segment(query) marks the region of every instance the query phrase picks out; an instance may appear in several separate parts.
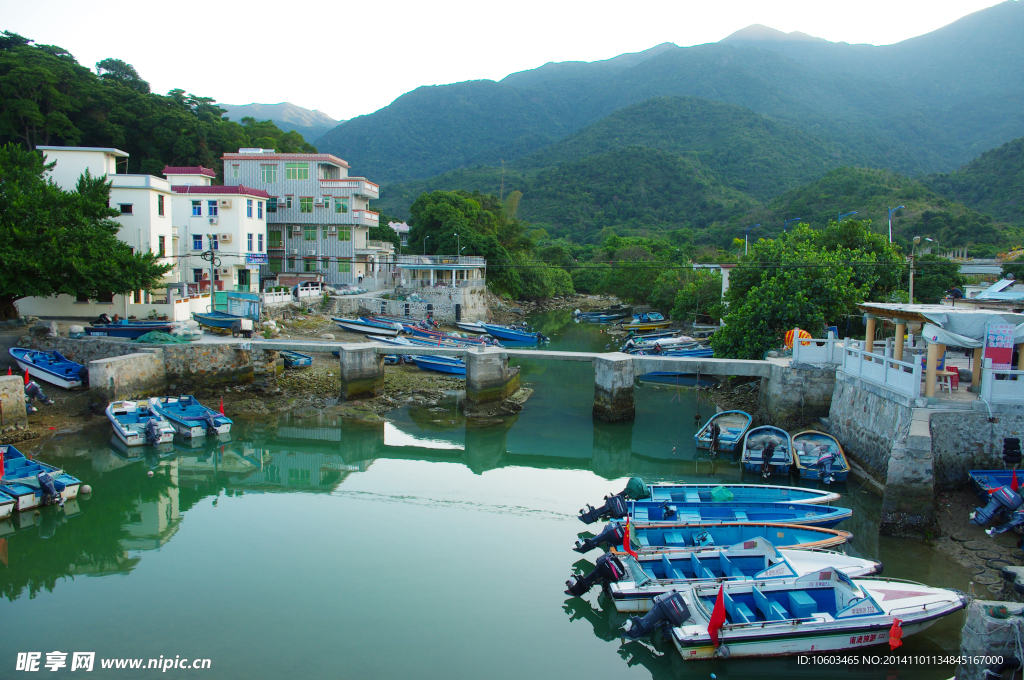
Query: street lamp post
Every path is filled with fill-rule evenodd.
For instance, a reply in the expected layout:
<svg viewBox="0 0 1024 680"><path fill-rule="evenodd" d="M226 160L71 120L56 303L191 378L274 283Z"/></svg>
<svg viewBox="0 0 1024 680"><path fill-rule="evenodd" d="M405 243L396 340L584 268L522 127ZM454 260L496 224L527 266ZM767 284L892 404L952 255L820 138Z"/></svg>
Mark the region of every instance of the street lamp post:
<svg viewBox="0 0 1024 680"><path fill-rule="evenodd" d="M749 231L753 228L760 227L760 224L755 224L746 228L745 233L745 256L749 251L749 238L748 240Z"/></svg>
<svg viewBox="0 0 1024 680"><path fill-rule="evenodd" d="M916 250L916 246L920 244L922 237L916 236L913 238L912 253L910 260L909 283L909 301L912 305L914 301L914 261Z"/></svg>
<svg viewBox="0 0 1024 680"><path fill-rule="evenodd" d="M788 224L788 223L801 220L802 218L798 217L797 218L793 218L784 221L784 233L786 232L786 228Z"/></svg>
<svg viewBox="0 0 1024 680"><path fill-rule="evenodd" d="M460 241L459 234L456 233L452 235L455 235L457 239L457 258L459 258L458 262L460 262L461 254L461 248L459 248Z"/></svg>
<svg viewBox="0 0 1024 680"><path fill-rule="evenodd" d="M837 224L847 217L858 214L858 212L856 211L852 211L848 213L841 213L838 220Z"/></svg>
<svg viewBox="0 0 1024 680"><path fill-rule="evenodd" d="M893 242L892 233L892 217L893 213L901 209L905 209L905 206L901 205L895 208L888 208L888 220L889 242L891 243Z"/></svg>
<svg viewBox="0 0 1024 680"><path fill-rule="evenodd" d="M931 242L935 244L935 248L939 248L940 246L939 242L937 240L927 237L924 239L929 242Z"/></svg>
<svg viewBox="0 0 1024 680"><path fill-rule="evenodd" d="M423 245L424 250L423 253L425 257L426 244L426 242L430 237L429 235L424 238Z"/></svg>

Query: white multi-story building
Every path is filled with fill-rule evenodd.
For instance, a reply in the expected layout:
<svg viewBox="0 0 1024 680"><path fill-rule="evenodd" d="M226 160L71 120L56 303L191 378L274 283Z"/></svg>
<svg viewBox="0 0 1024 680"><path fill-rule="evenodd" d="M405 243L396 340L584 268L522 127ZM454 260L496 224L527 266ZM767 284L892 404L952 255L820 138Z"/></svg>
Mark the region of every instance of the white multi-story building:
<svg viewBox="0 0 1024 680"><path fill-rule="evenodd" d="M369 227L378 225L378 213L369 210L369 200L379 198L379 186L361 177L348 176L349 165L343 160L330 154L278 153L270 149L247 148L223 156L225 185L251 187L267 192L268 268L284 286L315 279L329 284L367 283L366 276L378 280L378 275L392 259L393 249L390 242L368 240Z"/></svg>
<svg viewBox="0 0 1024 680"><path fill-rule="evenodd" d="M173 264L172 191L168 180L149 175L117 173L117 163L130 154L115 148L38 146L36 150L43 154L45 163L57 162L49 177L64 191L75 191L79 178L88 170L93 177L104 177L111 183L110 204L121 213L113 219L122 225L117 237L132 247L134 252L151 252L158 255L162 264ZM148 314L156 297L149 292L139 290L126 295L101 294L95 299L86 294L25 298L16 303L21 314L45 317L91 318L106 312L111 318L114 314L144 316ZM176 266L165 274L159 288L178 281L179 271Z"/></svg>
<svg viewBox="0 0 1024 680"><path fill-rule="evenodd" d="M260 267L267 265L267 228L266 212L269 195L265 191L244 186L214 186L215 171L202 167L168 167L162 172L172 187L177 244L175 248L183 281L201 290L209 290L209 280L213 281L216 290L260 292ZM221 263L216 266L201 257L202 252L212 249Z"/></svg>

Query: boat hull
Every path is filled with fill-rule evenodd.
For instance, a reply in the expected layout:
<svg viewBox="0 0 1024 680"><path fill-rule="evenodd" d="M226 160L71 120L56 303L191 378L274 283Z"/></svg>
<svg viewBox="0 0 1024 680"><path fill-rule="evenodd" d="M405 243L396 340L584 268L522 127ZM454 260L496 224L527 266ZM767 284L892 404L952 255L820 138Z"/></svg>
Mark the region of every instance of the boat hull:
<svg viewBox="0 0 1024 680"><path fill-rule="evenodd" d="M464 362L457 363L453 362L438 361L431 357L413 356L412 360L420 369L433 371L453 375L466 376L466 367Z"/></svg>
<svg viewBox="0 0 1024 680"><path fill-rule="evenodd" d="M718 452L733 452L738 451L752 422L752 417L746 412L735 410L718 413L712 417L694 436L696 448L700 450L710 450L711 439L710 434L710 428L713 423L718 422L725 435L720 435L717 448ZM730 427L736 430L731 432Z"/></svg>
<svg viewBox="0 0 1024 680"><path fill-rule="evenodd" d="M777 445L770 462L770 474L788 475L793 463L793 444L792 439L788 432L777 427L765 425L749 429L744 437L741 458L741 463L744 470L753 473L762 474L762 451L757 449L751 449L749 445L755 442L757 437L769 435L778 439L783 443Z"/></svg>
<svg viewBox="0 0 1024 680"><path fill-rule="evenodd" d="M537 333L524 332L505 328L491 324L481 324L488 334L494 337L504 340L526 342L539 342L540 339Z"/></svg>
<svg viewBox="0 0 1024 680"><path fill-rule="evenodd" d="M801 479L822 480L822 475L816 463L801 455L796 445L801 442L809 442L815 444L829 444L836 456L836 460L832 466L832 477L834 482L841 483L846 482L850 471L850 466L842 447L836 439L828 434L815 431L805 431L792 436L794 450L793 454L794 462L793 470Z"/></svg>
<svg viewBox="0 0 1024 680"><path fill-rule="evenodd" d="M840 530L779 523L736 523L715 524L652 524L632 527L632 543L637 553L644 555L674 554L698 552L763 537L779 549L817 550L836 548L853 539L853 534ZM717 545L693 545L693 536L706 531ZM610 552L622 553L622 546L612 545Z"/></svg>
<svg viewBox="0 0 1024 680"><path fill-rule="evenodd" d="M177 398L159 398L155 397L150 399L149 403L156 411L168 421L174 432L187 439L204 437L208 434L216 436L229 434L233 423L208 407L201 407L201 411L197 409L194 416L190 418L175 413L173 409L167 407L168 401L177 402ZM227 421L215 424L215 428L209 428L207 421L195 418L204 412L209 412L213 414L215 419L220 418Z"/></svg>
<svg viewBox="0 0 1024 680"><path fill-rule="evenodd" d="M825 505L839 500L841 496L837 493L815 489L807 489L799 487L750 484L648 484L648 490L651 495L650 500L693 503L709 503L714 501L710 494L713 489L721 487L730 491L733 495L733 501L740 502L773 503L781 503L803 505Z"/></svg>
<svg viewBox="0 0 1024 680"><path fill-rule="evenodd" d="M786 503L756 502L722 503L667 503L663 501L631 501L629 507L630 518L638 526L672 523L685 524L746 523L776 523L831 528L852 516L852 510L828 506Z"/></svg>
<svg viewBox="0 0 1024 680"><path fill-rule="evenodd" d="M32 360L35 355L48 355L48 353L22 348L10 348L9 353L23 372L28 372L33 379L38 379L65 389L74 389L82 386L83 382L79 375L84 366L75 362L68 361L60 362L53 362L54 365L66 366L71 370L67 372L59 372L37 363ZM62 355L54 352L54 356L59 356L63 359Z"/></svg>
<svg viewBox="0 0 1024 680"><path fill-rule="evenodd" d="M371 334L391 337L396 336L402 331L397 328L366 324L355 320L333 319L338 326L344 330L368 335Z"/></svg>

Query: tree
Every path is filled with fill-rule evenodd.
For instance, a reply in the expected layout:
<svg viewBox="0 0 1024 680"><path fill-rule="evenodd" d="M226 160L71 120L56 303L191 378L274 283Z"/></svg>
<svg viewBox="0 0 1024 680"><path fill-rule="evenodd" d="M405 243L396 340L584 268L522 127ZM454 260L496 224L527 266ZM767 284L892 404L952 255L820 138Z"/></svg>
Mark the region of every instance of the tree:
<svg viewBox="0 0 1024 680"><path fill-rule="evenodd" d="M930 304L938 303L945 295L946 291L958 286L963 286L964 278L959 271L959 265L953 261L934 254L927 254L915 257L915 271L914 292L915 302Z"/></svg>
<svg viewBox="0 0 1024 680"><path fill-rule="evenodd" d="M148 82L142 79L134 67L130 64L118 59L109 58L96 63L96 72L102 80L116 82L144 94L148 94L151 90Z"/></svg>
<svg viewBox="0 0 1024 680"><path fill-rule="evenodd" d="M11 144L0 147L0 260L4 263L0 270L0 319L17 316L16 301L24 297L82 293L94 297L104 294L120 294L153 286L171 266L158 264L158 256L152 253L134 254L129 246L116 237L121 226L111 218L120 213L109 207L110 184L103 178L92 178L88 172L79 179L76 192L65 192L44 177L54 164L44 165L40 155Z"/></svg>

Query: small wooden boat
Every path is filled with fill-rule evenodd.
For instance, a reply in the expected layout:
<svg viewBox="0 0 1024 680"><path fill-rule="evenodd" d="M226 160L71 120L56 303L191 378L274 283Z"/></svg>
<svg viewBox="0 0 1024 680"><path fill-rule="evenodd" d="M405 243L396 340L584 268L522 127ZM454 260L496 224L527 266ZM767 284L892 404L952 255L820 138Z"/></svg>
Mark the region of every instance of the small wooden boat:
<svg viewBox="0 0 1024 680"><path fill-rule="evenodd" d="M728 581L695 586L687 590L667 593L656 600L651 612L642 619L634 616L623 626L626 636L634 639L653 633L669 611L671 617L666 633L684 660L779 656L851 650L888 644L895 618L899 619L903 638L924 630L942 618L967 606L967 595L957 590L930 587L910 581L882 578L852 578L832 567L796 578L773 581ZM719 645L713 642L708 630L720 591L724 602L724 624L716 632Z"/></svg>
<svg viewBox="0 0 1024 680"><path fill-rule="evenodd" d="M792 440L788 432L777 427L765 425L748 430L744 439L741 462L745 470L765 475L776 474L788 475L793 461L793 451ZM770 464L768 471L763 471L763 452L769 442L775 445L769 462Z"/></svg>
<svg viewBox="0 0 1024 680"><path fill-rule="evenodd" d="M386 336L396 336L405 330L403 326L400 322L387 322L383 321L379 322L367 319L331 318L337 325L344 330L365 334L372 334Z"/></svg>
<svg viewBox="0 0 1024 680"><path fill-rule="evenodd" d="M122 400L109 403L105 412L117 437L129 447L150 444L160 444L172 441L175 431L167 419L146 401L130 401Z"/></svg>
<svg viewBox="0 0 1024 680"><path fill-rule="evenodd" d="M523 342L543 342L546 338L541 333L529 331L524 329L511 326L481 323L480 325L485 329L488 334L499 339L504 340Z"/></svg>
<svg viewBox="0 0 1024 680"><path fill-rule="evenodd" d="M822 527L793 525L782 523L736 523L713 524L678 524L668 523L631 526L630 537L633 551L644 554L683 553L705 550L716 546L733 545L760 537L765 539L780 549L810 550L835 548L849 542L854 536L849 532ZM607 547L613 552L622 551L624 536L621 521L612 521L596 537L580 538L573 549L577 552L585 553L598 547Z"/></svg>
<svg viewBox="0 0 1024 680"><path fill-rule="evenodd" d="M717 450L721 452L734 452L738 450L752 422L751 415L743 411L733 410L718 413L711 417L705 425L694 436L697 449L706 450L711 449L711 429L713 424L717 424L720 432L718 437Z"/></svg>
<svg viewBox="0 0 1024 680"><path fill-rule="evenodd" d="M466 365L464 361L460 359L438 356L413 356L412 360L420 369L460 376L465 376L466 372Z"/></svg>
<svg viewBox="0 0 1024 680"><path fill-rule="evenodd" d="M747 522L762 523L766 522L816 526L830 528L853 515L851 510L832 506L788 503L754 502L695 503L663 501L630 501L628 505L630 518L637 524L664 523L688 523Z"/></svg>
<svg viewBox="0 0 1024 680"><path fill-rule="evenodd" d="M820 447L825 447L833 457L830 479L822 480L827 484L833 481L842 483L846 481L850 471L850 466L842 447L836 439L830 435L817 431L804 431L792 436L795 468L799 476L804 479L822 479L822 471L818 466Z"/></svg>
<svg viewBox="0 0 1024 680"><path fill-rule="evenodd" d="M14 509L19 512L32 509L44 504L59 503L73 499L78 495L81 481L55 466L29 459L12 445L0 445L0 454L3 460L3 473L0 479L0 492L14 500Z"/></svg>
<svg viewBox="0 0 1024 680"><path fill-rule="evenodd" d="M147 333L155 331L169 333L172 328L171 323L155 322L130 322L126 320L121 320L117 323L87 326L83 329L87 336L110 337L115 337L129 339L137 339Z"/></svg>
<svg viewBox="0 0 1024 680"><path fill-rule="evenodd" d="M32 377L66 389L81 387L83 383L83 378L87 379L87 370L84 365L68 360L60 353L56 351L40 351L16 347L11 347L9 353L23 371L28 371Z"/></svg>
<svg viewBox="0 0 1024 680"><path fill-rule="evenodd" d="M183 395L176 397L153 397L149 399L149 403L153 409L167 420L176 432L187 438L202 437L208 434L215 435L222 435L230 432L233 421L222 414L201 404L192 395Z"/></svg>
<svg viewBox="0 0 1024 680"><path fill-rule="evenodd" d="M313 361L312 356L291 350L281 350L280 355L284 361L285 368L302 368L311 366Z"/></svg>
<svg viewBox="0 0 1024 680"><path fill-rule="evenodd" d="M205 313L193 312L192 316L200 325L215 329L226 331L230 330L234 338L242 335L248 338L252 337L255 329L253 320L248 318L230 314L219 311L213 311Z"/></svg>
<svg viewBox="0 0 1024 680"><path fill-rule="evenodd" d="M632 316L634 317L631 322L623 326L624 329L634 331L657 330L666 328L670 325L670 321L666 319L662 314L655 312L650 312Z"/></svg>
<svg viewBox="0 0 1024 680"><path fill-rule="evenodd" d="M671 357L710 358L714 357L714 352L712 348L699 345L690 348L678 347L663 349L659 346L655 346L651 348L635 348L627 351L628 353L636 355Z"/></svg>

